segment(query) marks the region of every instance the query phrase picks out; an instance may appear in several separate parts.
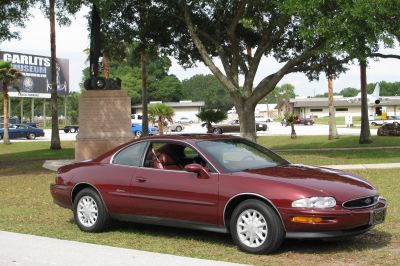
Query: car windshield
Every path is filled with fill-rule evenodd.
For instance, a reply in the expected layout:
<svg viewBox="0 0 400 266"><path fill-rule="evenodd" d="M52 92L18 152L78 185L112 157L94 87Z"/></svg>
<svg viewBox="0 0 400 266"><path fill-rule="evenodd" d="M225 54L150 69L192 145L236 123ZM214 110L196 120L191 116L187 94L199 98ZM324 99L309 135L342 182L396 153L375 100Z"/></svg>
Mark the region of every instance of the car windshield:
<svg viewBox="0 0 400 266"><path fill-rule="evenodd" d="M226 140L209 140L197 142L197 145L212 157L217 164L226 172L235 172L253 169L266 168L282 165L290 163L289 162L264 147L244 139L232 139Z"/></svg>

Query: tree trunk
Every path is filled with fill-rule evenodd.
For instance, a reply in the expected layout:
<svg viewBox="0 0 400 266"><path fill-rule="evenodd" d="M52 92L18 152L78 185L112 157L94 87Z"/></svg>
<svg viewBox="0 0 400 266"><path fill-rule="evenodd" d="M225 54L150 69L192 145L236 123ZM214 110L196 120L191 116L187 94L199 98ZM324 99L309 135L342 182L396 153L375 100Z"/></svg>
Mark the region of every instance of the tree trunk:
<svg viewBox="0 0 400 266"><path fill-rule="evenodd" d="M163 135L163 126L164 128L163 121L164 120L160 115L158 120L159 130L159 134L162 135Z"/></svg>
<svg viewBox="0 0 400 266"><path fill-rule="evenodd" d="M291 127L291 139L295 139L297 136L294 125L294 123L290 123Z"/></svg>
<svg viewBox="0 0 400 266"><path fill-rule="evenodd" d="M141 71L142 91L142 135L146 137L149 133L148 126L148 106L147 85L147 54L145 50L144 50L140 52L141 67ZM160 129L160 135L161 133L161 127Z"/></svg>
<svg viewBox="0 0 400 266"><path fill-rule="evenodd" d="M9 103L8 88L7 84L3 83L3 103L4 123L3 138L4 144L11 144L9 137L9 129L8 125L9 121Z"/></svg>
<svg viewBox="0 0 400 266"><path fill-rule="evenodd" d="M336 124L335 114L335 110L333 98L333 82L332 77L330 74L328 77L328 89L329 109L329 134L328 139L330 140L337 139L338 137L337 129Z"/></svg>
<svg viewBox="0 0 400 266"><path fill-rule="evenodd" d="M366 68L366 61L362 60L360 60L360 65L361 87L361 129L360 133L359 144L367 144L372 143L368 118L368 108L367 89Z"/></svg>
<svg viewBox="0 0 400 266"><path fill-rule="evenodd" d="M51 93L51 99L52 121L52 129L51 144L50 149L55 150L61 149L58 122L57 97L56 69L56 53L55 18L55 0L50 0L50 28L51 34L50 32L51 48L51 82L52 86Z"/></svg>
<svg viewBox="0 0 400 266"><path fill-rule="evenodd" d="M256 142L256 133L255 112L255 106L249 106L249 105L244 102L246 101L241 100L240 104L235 103L235 107L237 111L239 117L240 127L240 136L254 142Z"/></svg>

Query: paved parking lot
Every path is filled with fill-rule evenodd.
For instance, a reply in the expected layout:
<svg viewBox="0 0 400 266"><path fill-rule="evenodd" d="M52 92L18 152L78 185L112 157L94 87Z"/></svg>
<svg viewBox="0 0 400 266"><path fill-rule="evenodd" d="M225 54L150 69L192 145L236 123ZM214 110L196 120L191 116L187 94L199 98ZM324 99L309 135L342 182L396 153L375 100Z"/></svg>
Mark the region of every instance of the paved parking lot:
<svg viewBox="0 0 400 266"><path fill-rule="evenodd" d="M295 125L295 128L297 135L328 135L329 129L329 125L314 125L310 126L302 125ZM278 122L272 122L268 124L268 131L258 131L257 134L259 136L290 136L291 130L290 126L287 127L283 126ZM189 125L185 125L184 129L181 133L206 133L206 128L201 126L201 124L193 124ZM338 127L338 131L339 135L359 135L360 131L360 128L354 128ZM65 133L62 131L60 131L60 139L63 141L71 141L75 140L77 133ZM51 137L51 130L46 128L45 133L45 137L38 138L33 141L50 141ZM20 139L11 141L15 142L26 142L31 141L26 139ZM371 134L376 135L378 129L371 129ZM234 135L239 135L239 133L231 133ZM172 132L173 135L178 133Z"/></svg>

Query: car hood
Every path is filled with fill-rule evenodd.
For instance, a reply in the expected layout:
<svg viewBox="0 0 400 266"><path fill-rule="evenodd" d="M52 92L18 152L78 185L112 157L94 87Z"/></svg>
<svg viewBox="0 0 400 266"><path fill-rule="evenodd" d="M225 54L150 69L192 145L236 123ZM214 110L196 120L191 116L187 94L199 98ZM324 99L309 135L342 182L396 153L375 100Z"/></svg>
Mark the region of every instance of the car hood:
<svg viewBox="0 0 400 266"><path fill-rule="evenodd" d="M377 191L375 189L367 180L350 173L334 169L317 167L302 165L289 164L289 165L278 166L269 168L247 170L243 172L249 174L254 177L260 178L264 178L297 186L313 190L320 194L322 193L328 196L334 196L338 200L342 202L352 199L368 196L377 195Z"/></svg>

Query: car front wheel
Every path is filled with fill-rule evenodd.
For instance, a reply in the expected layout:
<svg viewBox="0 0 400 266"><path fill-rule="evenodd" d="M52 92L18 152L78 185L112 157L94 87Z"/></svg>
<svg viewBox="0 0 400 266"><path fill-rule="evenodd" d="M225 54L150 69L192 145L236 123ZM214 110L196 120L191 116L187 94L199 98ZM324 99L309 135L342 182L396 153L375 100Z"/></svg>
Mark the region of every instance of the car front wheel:
<svg viewBox="0 0 400 266"><path fill-rule="evenodd" d="M142 135L142 131L139 130L135 132L135 136L137 137L141 137Z"/></svg>
<svg viewBox="0 0 400 266"><path fill-rule="evenodd" d="M181 132L182 131L182 127L181 126L177 126L175 130L177 131L175 132Z"/></svg>
<svg viewBox="0 0 400 266"><path fill-rule="evenodd" d="M213 131L214 134L222 134L222 129L220 128L215 128Z"/></svg>
<svg viewBox="0 0 400 266"><path fill-rule="evenodd" d="M36 137L35 133L30 133L27 135L27 139L32 140L34 140Z"/></svg>
<svg viewBox="0 0 400 266"><path fill-rule="evenodd" d="M110 219L107 211L104 204L99 196L96 191L90 188L85 188L78 193L74 201L74 218L76 223L81 230L87 232L100 232L107 228Z"/></svg>
<svg viewBox="0 0 400 266"><path fill-rule="evenodd" d="M232 215L230 222L230 229L233 240L238 247L243 251L256 254L267 254L272 252L279 248L279 247L283 241L285 233L280 219L274 210L266 204L258 200L250 199L243 202L237 206Z"/></svg>

